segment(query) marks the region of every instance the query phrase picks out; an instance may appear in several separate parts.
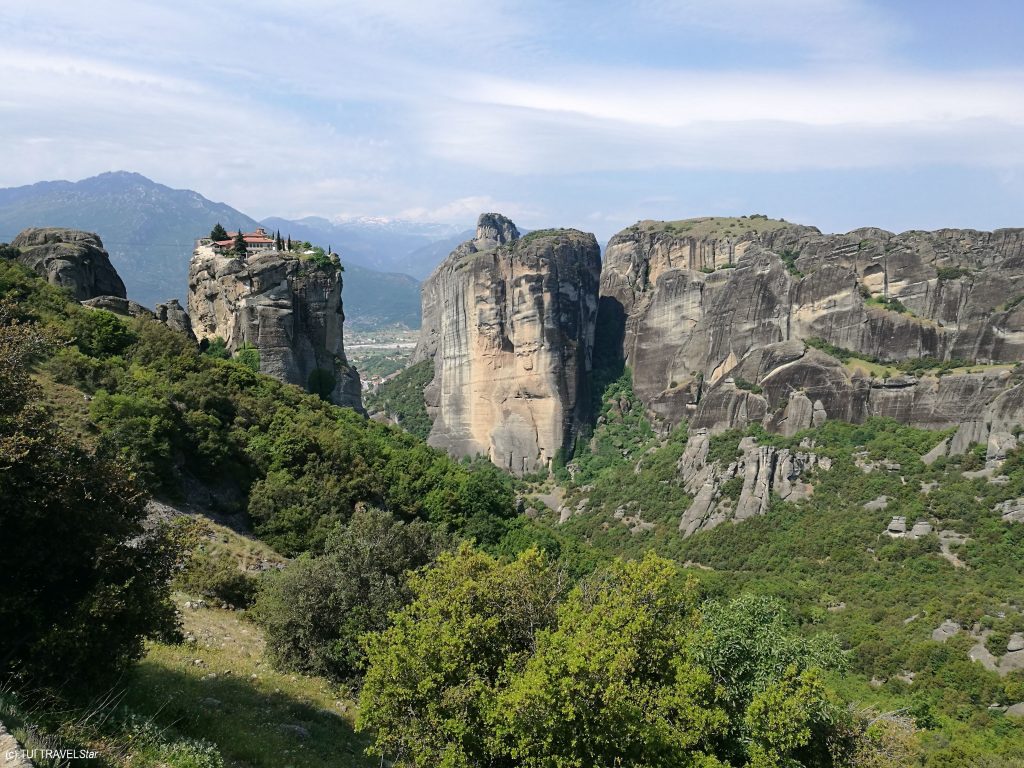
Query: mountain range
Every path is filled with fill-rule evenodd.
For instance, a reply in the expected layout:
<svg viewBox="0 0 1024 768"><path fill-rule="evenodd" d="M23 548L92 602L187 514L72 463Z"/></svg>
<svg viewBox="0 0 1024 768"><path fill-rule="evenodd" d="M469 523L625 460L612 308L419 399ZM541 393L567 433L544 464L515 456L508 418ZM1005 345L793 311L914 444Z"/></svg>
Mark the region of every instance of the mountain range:
<svg viewBox="0 0 1024 768"><path fill-rule="evenodd" d="M24 228L35 226L60 226L99 233L127 289L129 297L148 307L171 298L185 299L188 264L195 240L219 223L230 229L251 229L261 224L286 236L332 247L340 254L346 270L344 298L347 318L354 327L370 328L398 324L416 328L419 323L419 283L466 234L459 226L377 219L334 221L314 216L296 220L272 217L259 221L224 203L213 202L197 192L170 188L136 173L120 171L105 173L79 181L45 181L25 186L0 189L0 241L9 242Z"/></svg>

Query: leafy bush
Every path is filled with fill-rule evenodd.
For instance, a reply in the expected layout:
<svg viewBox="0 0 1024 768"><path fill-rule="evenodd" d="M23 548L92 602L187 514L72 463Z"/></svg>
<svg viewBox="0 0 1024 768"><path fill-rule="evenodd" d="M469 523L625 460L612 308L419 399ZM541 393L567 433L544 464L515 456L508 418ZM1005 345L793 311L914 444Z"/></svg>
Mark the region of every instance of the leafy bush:
<svg viewBox="0 0 1024 768"><path fill-rule="evenodd" d="M778 254L786 267L788 272L796 277L803 277L803 274L796 265L796 260L799 256L799 253L788 249L782 251Z"/></svg>
<svg viewBox="0 0 1024 768"><path fill-rule="evenodd" d="M891 311L902 314L910 314L909 310L896 297L871 297L866 303L878 306Z"/></svg>
<svg viewBox="0 0 1024 768"><path fill-rule="evenodd" d="M708 464L717 462L724 467L743 454L738 445L743 437L743 430L733 429L709 437L709 449L707 459Z"/></svg>
<svg viewBox="0 0 1024 768"><path fill-rule="evenodd" d="M322 555L315 558L307 556L294 561L282 572L274 575L262 591L253 614L266 633L269 651L276 664L288 669L322 675L339 682L353 679L361 672L364 658L359 639L365 631L379 631L388 625L388 615L408 602L410 595L406 583L406 573L432 561L445 541L433 529L418 520L405 525L387 513L373 509L359 509L350 522L328 540Z"/></svg>
<svg viewBox="0 0 1024 768"><path fill-rule="evenodd" d="M57 382L76 387L87 393L94 393L98 390L103 389L110 391L116 390L122 379L125 369L124 362L116 358L100 359L84 354L75 347L69 347L58 350L47 362L45 367Z"/></svg>
<svg viewBox="0 0 1024 768"><path fill-rule="evenodd" d="M74 313L71 318L70 329L77 347L83 354L98 358L123 354L136 340L135 335L122 319L113 313L103 310L96 309Z"/></svg>
<svg viewBox="0 0 1024 768"><path fill-rule="evenodd" d="M0 680L63 688L65 692L102 690L143 652L143 638L174 631L174 615L166 585L177 553L171 542L157 533L143 537L144 493L122 464L109 457L92 455L68 440L38 401L38 392L28 375L27 360L44 350L47 342L36 327L18 323L16 306L0 301L0 528L3 532L0 567Z"/></svg>
<svg viewBox="0 0 1024 768"><path fill-rule="evenodd" d="M199 550L193 554L184 570L176 578L177 586L184 591L215 600L225 606L236 608L246 608L252 605L255 600L259 585L256 577L243 571L236 559L229 553L215 548L211 551Z"/></svg>
<svg viewBox="0 0 1024 768"><path fill-rule="evenodd" d="M971 276L972 272L968 269L960 267L944 267L937 269L937 276L940 281L949 281L956 280L962 277L966 277Z"/></svg>
<svg viewBox="0 0 1024 768"><path fill-rule="evenodd" d="M260 356L259 351L256 347L246 344L236 352L235 358L239 363L255 373L260 373ZM332 385L328 394L335 388Z"/></svg>
<svg viewBox="0 0 1024 768"><path fill-rule="evenodd" d="M211 339L203 339L200 343L200 351L204 354L214 358L227 360L231 358L231 354L224 339L218 336Z"/></svg>
<svg viewBox="0 0 1024 768"><path fill-rule="evenodd" d="M760 386L741 377L736 377L733 382L738 389L749 391L755 394L761 394L763 390Z"/></svg>
<svg viewBox="0 0 1024 768"><path fill-rule="evenodd" d="M368 668L362 692L359 726L376 734L372 751L412 766L455 765L778 765L829 766L852 746L846 737L847 716L823 684L819 668L838 665L841 655L834 640L804 640L793 635L778 602L751 597L708 608L707 621L700 623L696 592L672 563L650 555L637 562L617 561L568 592L560 572L534 549L505 564L463 547L411 581L414 601L395 616L392 626L366 637Z"/></svg>

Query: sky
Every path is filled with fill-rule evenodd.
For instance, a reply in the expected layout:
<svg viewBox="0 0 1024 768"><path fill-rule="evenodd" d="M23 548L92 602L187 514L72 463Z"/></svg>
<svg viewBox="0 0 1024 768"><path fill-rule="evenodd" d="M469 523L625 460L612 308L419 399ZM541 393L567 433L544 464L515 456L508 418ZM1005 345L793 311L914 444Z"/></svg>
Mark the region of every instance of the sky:
<svg viewBox="0 0 1024 768"><path fill-rule="evenodd" d="M189 188L255 216L372 216L471 225L479 211L497 210L526 228L573 226L606 237L638 220L763 213L837 232L870 225L897 231L955 226L985 229L1024 225L1024 4L1014 0L644 0L592 1L412 0L172 0L1 0L0 25L0 187L128 169L175 188Z"/></svg>

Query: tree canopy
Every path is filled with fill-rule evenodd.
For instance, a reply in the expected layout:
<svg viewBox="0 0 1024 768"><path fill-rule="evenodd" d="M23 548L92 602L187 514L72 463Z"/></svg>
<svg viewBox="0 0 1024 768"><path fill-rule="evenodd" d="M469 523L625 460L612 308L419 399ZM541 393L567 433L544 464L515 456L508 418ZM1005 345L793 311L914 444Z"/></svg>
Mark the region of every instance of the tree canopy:
<svg viewBox="0 0 1024 768"><path fill-rule="evenodd" d="M767 598L745 598L701 611L697 589L672 562L650 555L638 561L616 561L568 590L565 574L534 548L505 563L465 547L410 580L413 601L395 616L391 626L365 638L368 667L362 692L360 726L376 733L373 751L402 765L588 768L600 765L788 768L846 764L855 747L855 728L843 705L823 684L822 670L840 665L841 654L835 641L799 639L792 633L780 604Z"/></svg>

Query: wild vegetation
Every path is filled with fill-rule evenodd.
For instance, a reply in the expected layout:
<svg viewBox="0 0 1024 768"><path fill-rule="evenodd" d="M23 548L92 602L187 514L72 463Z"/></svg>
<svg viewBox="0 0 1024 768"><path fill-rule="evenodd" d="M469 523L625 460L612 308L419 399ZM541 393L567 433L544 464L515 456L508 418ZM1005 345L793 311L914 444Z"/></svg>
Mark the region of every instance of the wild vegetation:
<svg viewBox="0 0 1024 768"><path fill-rule="evenodd" d="M10 262L0 262L0 526L22 556L0 568L0 620L18 631L0 635L1 716L22 735L102 747L101 765L189 768L235 765L594 766L1012 766L1024 761L1024 725L994 709L1024 699L1024 673L997 674L966 657L979 642L999 658L1024 623L1019 602L1024 525L1004 523L994 506L1024 495L1024 454L1010 453L997 484L970 472L984 465L981 450L926 465L919 458L944 436L878 419L859 426L835 422L788 439L756 428L715 435L708 456L719 463L734 460L744 437L795 450L806 440L833 465L808 477L815 494L796 504L774 499L768 515L682 539L675 526L689 504L676 467L689 435L685 423L666 435L649 422L621 363L598 357L593 427L542 483L559 482L574 513L562 526L540 501L529 515L516 515L515 493L530 489L482 461L456 463L402 430L378 424L254 372L245 358L225 359L213 343L203 352L158 323L86 309ZM143 504L149 493L183 506L193 501L249 530L254 540L187 517L143 531ZM432 371L422 364L397 378L387 408L423 434L422 390ZM895 513L966 538L892 539L883 532ZM943 643L930 635L946 618L960 629ZM886 509L864 507L884 495Z"/></svg>
<svg viewBox="0 0 1024 768"><path fill-rule="evenodd" d="M995 505L1024 495L1024 452L1013 452L998 471L999 483L970 473L984 467L984 447L925 465L920 458L948 434L910 428L882 418L855 425L833 422L787 439L755 427L721 433L711 438L709 459L723 466L737 458L742 437L753 436L763 445L807 451L832 458L831 469L812 472L813 497L794 504L773 498L769 513L738 525L724 524L685 540L676 529L681 511L688 506L676 465L687 436L683 426L666 438L655 436L632 395L627 373L607 389L595 433L578 447L571 471L558 472L567 491L565 506L578 512L561 526L544 517L561 535L576 538L607 554L639 558L649 551L693 567L690 572L708 594L724 601L752 593L781 599L805 637L829 633L840 639L849 672L828 679L850 699L864 706L909 713L920 730L920 764L931 766L1017 765L1024 760L1024 723L995 710L1024 700L1024 671L995 672L967 658L970 648L986 644L997 660L1006 653L1008 636L1024 629L1021 596L1024 582L1018 563L1024 543L1024 526L1004 521ZM936 531L919 539L894 539L884 533L893 515L930 522ZM932 640L932 632L948 618L961 630L946 642ZM739 497L741 480L723 485L722 496ZM886 496L885 508L864 508L867 503ZM634 527L636 518L652 524L648 530ZM940 540L939 531L963 535Z"/></svg>
<svg viewBox="0 0 1024 768"><path fill-rule="evenodd" d="M367 396L365 405L369 412L381 412L396 420L399 425L407 432L422 440L426 440L433 424L424 405L423 389L434 377L434 368L432 360L423 360L407 368L391 380L382 384L378 392Z"/></svg>

